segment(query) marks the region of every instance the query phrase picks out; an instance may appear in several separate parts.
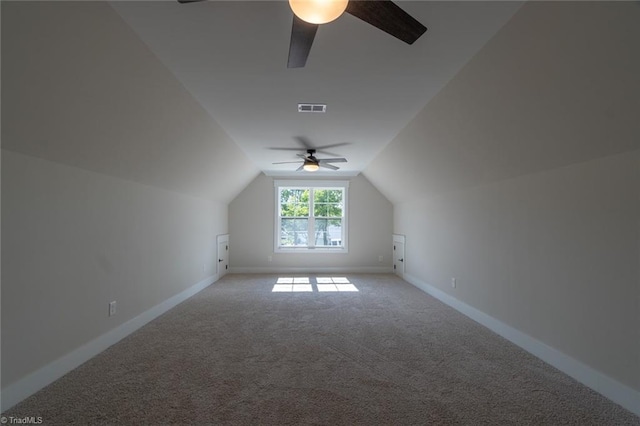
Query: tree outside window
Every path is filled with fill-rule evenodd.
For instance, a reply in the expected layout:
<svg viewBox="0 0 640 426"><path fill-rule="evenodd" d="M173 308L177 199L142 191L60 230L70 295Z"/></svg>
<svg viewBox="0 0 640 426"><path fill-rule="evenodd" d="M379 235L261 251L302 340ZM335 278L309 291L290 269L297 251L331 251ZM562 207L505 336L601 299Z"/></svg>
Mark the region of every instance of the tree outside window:
<svg viewBox="0 0 640 426"><path fill-rule="evenodd" d="M277 248L306 248L345 249L345 213L346 187L278 187L278 243Z"/></svg>

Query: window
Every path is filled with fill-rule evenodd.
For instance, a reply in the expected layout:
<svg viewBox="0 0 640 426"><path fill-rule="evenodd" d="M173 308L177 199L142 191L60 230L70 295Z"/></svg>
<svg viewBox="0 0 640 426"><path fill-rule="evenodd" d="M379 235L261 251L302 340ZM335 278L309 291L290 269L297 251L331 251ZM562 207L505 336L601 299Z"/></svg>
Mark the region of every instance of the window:
<svg viewBox="0 0 640 426"><path fill-rule="evenodd" d="M276 191L276 219L275 252L347 252L347 198L348 182L342 181L275 181Z"/></svg>

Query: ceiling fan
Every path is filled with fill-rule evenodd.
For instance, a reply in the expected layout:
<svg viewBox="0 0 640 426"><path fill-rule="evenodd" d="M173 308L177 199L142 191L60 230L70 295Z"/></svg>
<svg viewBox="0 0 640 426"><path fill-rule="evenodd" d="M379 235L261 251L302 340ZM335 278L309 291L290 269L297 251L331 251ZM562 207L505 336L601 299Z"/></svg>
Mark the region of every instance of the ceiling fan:
<svg viewBox="0 0 640 426"><path fill-rule="evenodd" d="M390 0L289 0L290 7L294 12L287 68L300 68L305 66L310 51L319 25L333 21L346 12L403 41L408 44L412 44L428 29ZM205 0L178 0L179 3L191 3Z"/></svg>
<svg viewBox="0 0 640 426"><path fill-rule="evenodd" d="M297 156L303 159L303 163L296 171L304 170L310 172L314 172L321 168L325 168L333 170L339 170L339 167L328 163L347 162L346 158L329 158L319 159L315 157L316 149L307 149L307 155L301 154L297 154ZM298 163L300 160L296 161L276 162L271 164L283 164Z"/></svg>

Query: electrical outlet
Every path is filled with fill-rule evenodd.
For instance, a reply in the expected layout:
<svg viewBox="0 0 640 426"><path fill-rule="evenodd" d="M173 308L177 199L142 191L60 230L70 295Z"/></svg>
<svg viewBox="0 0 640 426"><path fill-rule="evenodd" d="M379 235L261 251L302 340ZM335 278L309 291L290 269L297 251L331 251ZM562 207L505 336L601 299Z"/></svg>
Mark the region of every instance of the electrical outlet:
<svg viewBox="0 0 640 426"><path fill-rule="evenodd" d="M112 316L116 314L116 301L113 301L109 303L109 316Z"/></svg>
<svg viewBox="0 0 640 426"><path fill-rule="evenodd" d="M452 288L456 288L456 278L451 278L451 284Z"/></svg>
<svg viewBox="0 0 640 426"><path fill-rule="evenodd" d="M383 256L381 255L379 256L378 257L378 262L383 262Z"/></svg>

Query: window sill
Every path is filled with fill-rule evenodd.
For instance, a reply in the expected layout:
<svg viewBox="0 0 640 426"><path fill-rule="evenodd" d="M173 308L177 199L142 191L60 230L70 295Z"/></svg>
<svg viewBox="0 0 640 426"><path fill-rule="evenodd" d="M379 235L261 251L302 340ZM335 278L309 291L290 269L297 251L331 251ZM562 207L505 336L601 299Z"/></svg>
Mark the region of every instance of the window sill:
<svg viewBox="0 0 640 426"><path fill-rule="evenodd" d="M285 254L283 253L298 254L347 254L349 250L345 247L337 248L319 248L297 247L276 247L273 253Z"/></svg>

